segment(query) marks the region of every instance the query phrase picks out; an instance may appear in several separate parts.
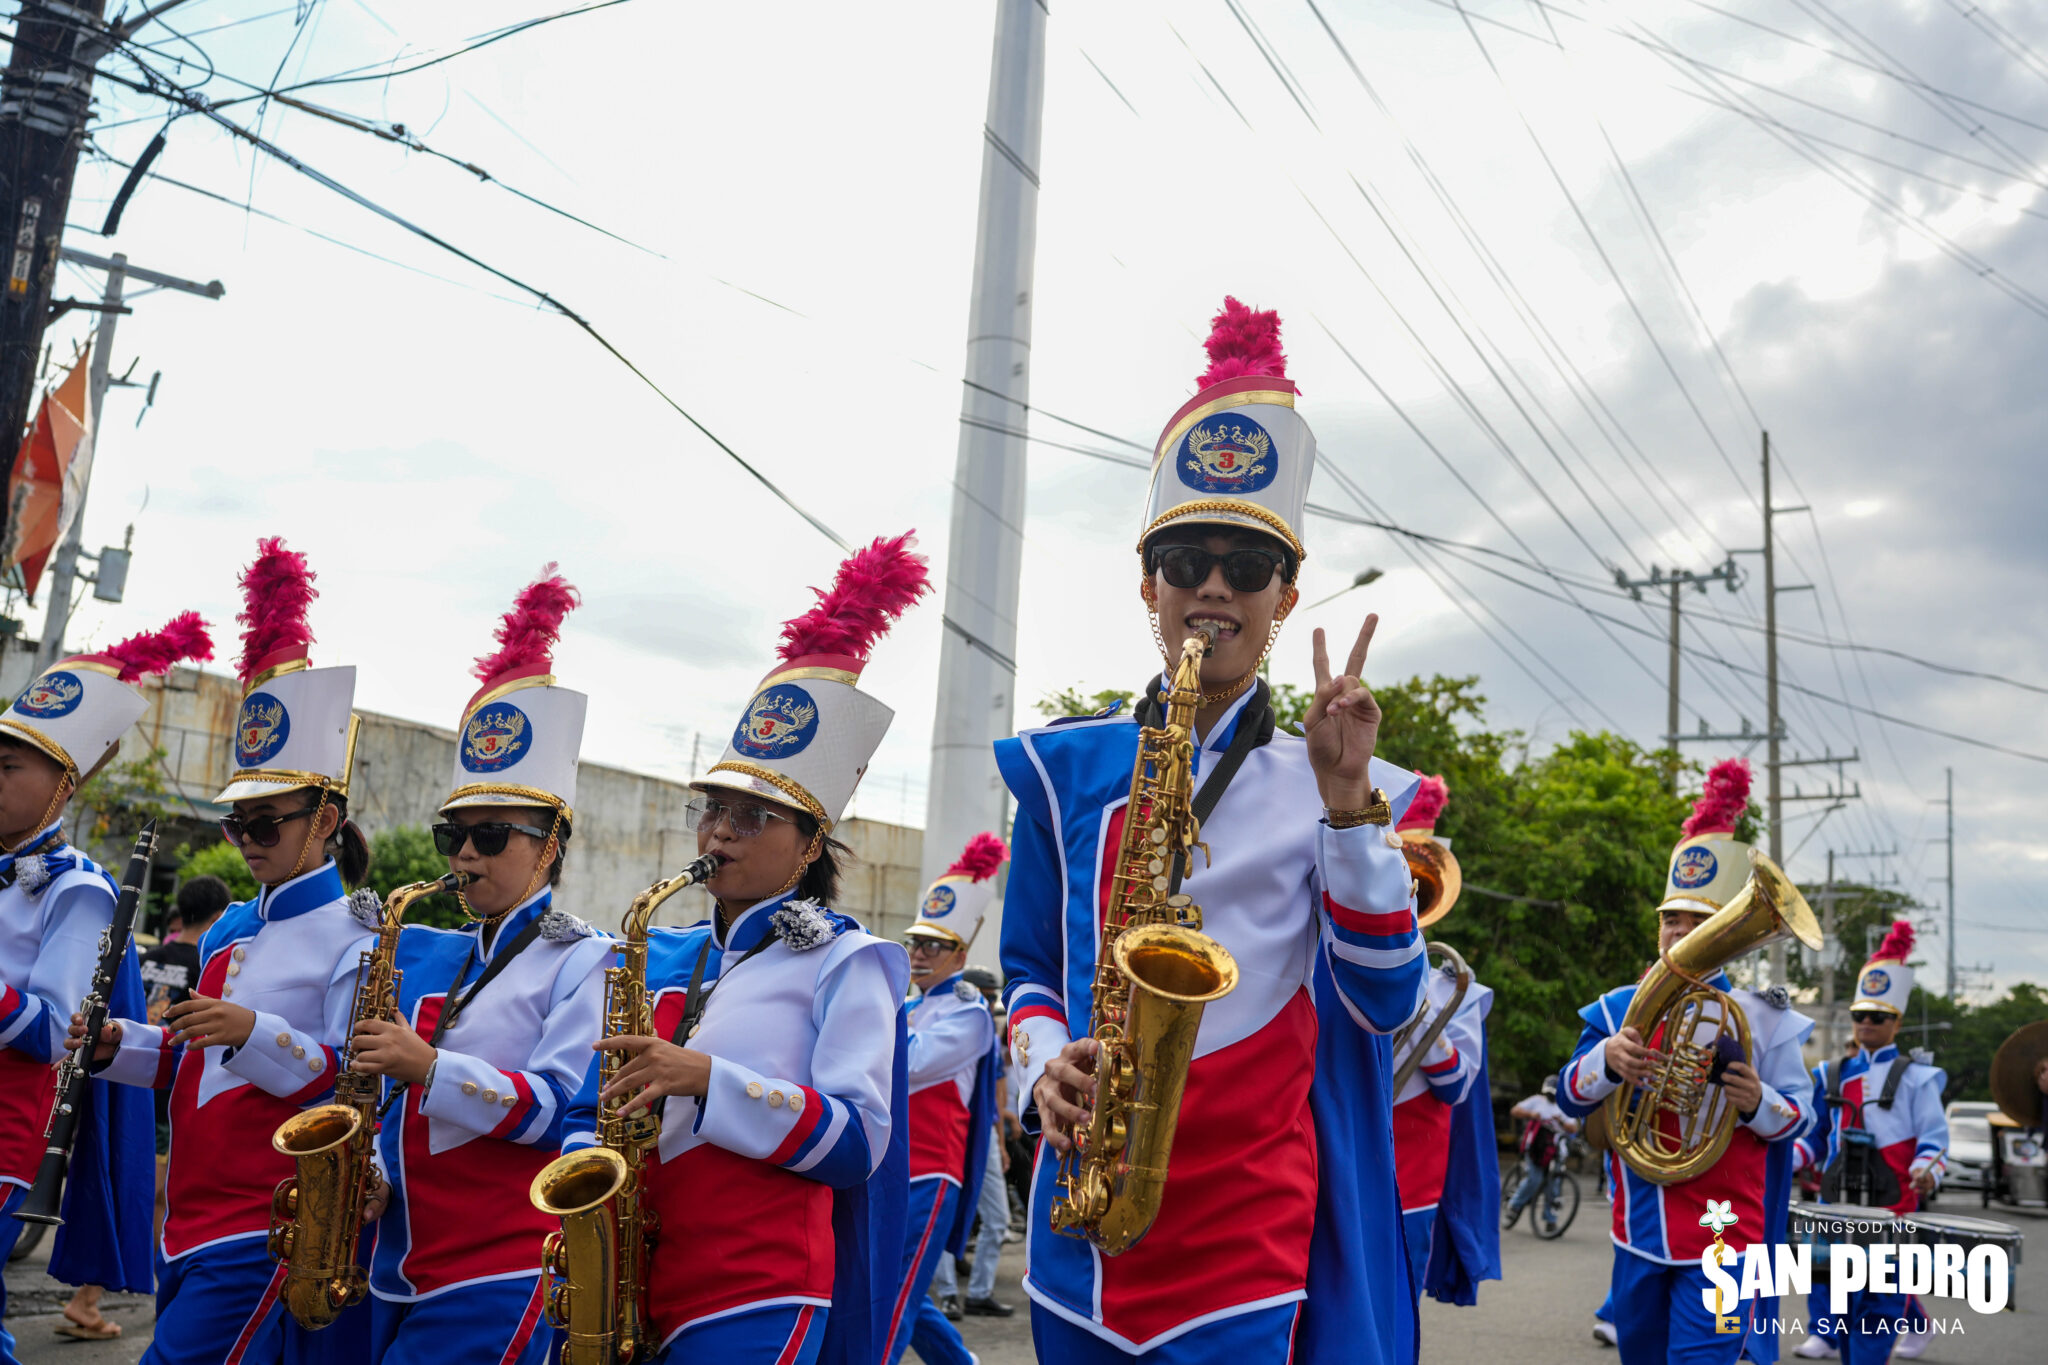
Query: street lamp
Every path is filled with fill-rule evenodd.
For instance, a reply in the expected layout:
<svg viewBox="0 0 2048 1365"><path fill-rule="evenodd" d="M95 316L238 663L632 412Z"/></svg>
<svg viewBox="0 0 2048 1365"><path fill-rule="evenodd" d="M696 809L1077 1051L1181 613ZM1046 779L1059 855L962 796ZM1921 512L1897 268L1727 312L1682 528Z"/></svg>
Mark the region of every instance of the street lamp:
<svg viewBox="0 0 2048 1365"><path fill-rule="evenodd" d="M1383 577L1383 571L1375 566L1359 571L1347 586L1312 604L1309 609L1315 609L1355 589L1366 586Z"/></svg>

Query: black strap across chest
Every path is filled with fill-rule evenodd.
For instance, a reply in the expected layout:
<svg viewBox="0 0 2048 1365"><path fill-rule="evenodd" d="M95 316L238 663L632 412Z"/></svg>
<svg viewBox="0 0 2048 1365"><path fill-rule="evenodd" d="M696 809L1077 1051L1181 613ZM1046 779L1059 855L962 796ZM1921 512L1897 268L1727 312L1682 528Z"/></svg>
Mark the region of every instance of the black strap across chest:
<svg viewBox="0 0 2048 1365"><path fill-rule="evenodd" d="M1904 1077L1912 1062L1903 1053L1895 1055L1876 1102L1879 1108L1887 1111L1892 1108ZM1824 1069L1825 1090L1827 1102L1831 1107L1840 1108L1845 1102L1843 1096L1843 1079L1844 1059L1836 1058L1826 1063ZM1852 1117L1852 1126L1864 1127L1860 1111Z"/></svg>
<svg viewBox="0 0 2048 1365"><path fill-rule="evenodd" d="M504 969L540 935L542 916L537 916L493 957L475 983L458 998L454 990L468 971L482 945L482 931L478 936L448 992L448 1000L438 1018L429 1044L436 1047L457 1018Z"/></svg>
<svg viewBox="0 0 2048 1365"><path fill-rule="evenodd" d="M687 992L684 1013L669 1041L683 1047L701 1019L713 991L736 970L775 942L778 937L771 931L707 986L703 982L710 952L714 944L715 935L709 935L695 962Z"/></svg>
<svg viewBox="0 0 2048 1365"><path fill-rule="evenodd" d="M1194 797L1190 807L1198 826L1206 822L1251 752L1269 742L1276 729L1268 685L1262 678L1241 712L1232 739ZM1148 684L1145 697L1133 711L1139 725L1157 727L1164 722L1164 705L1160 697L1163 680L1156 678ZM1185 871L1185 855L1177 855L1170 888L1177 893Z"/></svg>

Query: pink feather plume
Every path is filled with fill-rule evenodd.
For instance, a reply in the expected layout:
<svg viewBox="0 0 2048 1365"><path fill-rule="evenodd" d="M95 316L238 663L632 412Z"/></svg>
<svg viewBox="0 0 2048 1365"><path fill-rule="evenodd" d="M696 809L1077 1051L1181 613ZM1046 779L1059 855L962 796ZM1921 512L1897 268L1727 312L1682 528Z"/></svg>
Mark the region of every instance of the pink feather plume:
<svg viewBox="0 0 2048 1365"><path fill-rule="evenodd" d="M947 876L967 875L977 882L985 881L994 875L1009 856L1008 846L1001 838L991 832L981 832L971 838L960 856L947 870Z"/></svg>
<svg viewBox="0 0 2048 1365"><path fill-rule="evenodd" d="M1905 962L1915 945L1915 933L1910 921L1902 919L1894 922L1870 960Z"/></svg>
<svg viewBox="0 0 2048 1365"><path fill-rule="evenodd" d="M843 561L829 590L812 589L819 601L810 611L784 624L778 655L787 662L817 654L866 658L868 651L897 617L930 589L928 560L910 550L916 540L914 531L892 538L878 538Z"/></svg>
<svg viewBox="0 0 2048 1365"><path fill-rule="evenodd" d="M1197 381L1198 389L1231 379L1247 376L1286 377L1286 358L1280 346L1280 322L1277 311L1257 311L1226 295L1222 309L1212 320L1212 331L1205 344L1210 364Z"/></svg>
<svg viewBox="0 0 2048 1365"><path fill-rule="evenodd" d="M210 660L214 654L208 626L196 611L187 611L173 618L162 630L137 634L101 652L102 656L120 663L119 681L134 682L144 677L161 675L179 662Z"/></svg>
<svg viewBox="0 0 2048 1365"><path fill-rule="evenodd" d="M243 648L238 665L238 677L245 687L258 671L258 663L280 650L313 642L306 616L312 601L318 594L313 585L315 578L303 554L286 549L280 537L260 539L258 556L240 576L245 605L237 620L247 628L242 632Z"/></svg>
<svg viewBox="0 0 2048 1365"><path fill-rule="evenodd" d="M1422 775L1422 781L1398 825L1397 829L1432 829L1447 804L1449 787L1442 776Z"/></svg>
<svg viewBox="0 0 2048 1365"><path fill-rule="evenodd" d="M565 615L580 604L580 593L556 573L557 565L551 562L542 567L540 576L519 593L512 609L504 615L494 635L500 647L495 653L477 659L472 669L473 676L486 683L510 671L534 665L548 665Z"/></svg>
<svg viewBox="0 0 2048 1365"><path fill-rule="evenodd" d="M1748 760L1728 759L1715 764L1709 772L1691 815L1683 825L1682 836L1687 839L1701 834L1731 833L1748 806L1752 775Z"/></svg>

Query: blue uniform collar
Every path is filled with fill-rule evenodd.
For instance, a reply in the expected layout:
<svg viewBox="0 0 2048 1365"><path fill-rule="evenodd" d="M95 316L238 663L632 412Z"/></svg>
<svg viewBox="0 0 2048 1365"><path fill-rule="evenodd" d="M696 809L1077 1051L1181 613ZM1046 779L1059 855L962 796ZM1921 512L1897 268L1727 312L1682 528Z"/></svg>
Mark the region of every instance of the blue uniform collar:
<svg viewBox="0 0 2048 1365"><path fill-rule="evenodd" d="M713 942L722 951L749 952L774 933L772 915L792 898L793 890L756 903L738 915L724 934L720 934L718 916L714 914L712 922Z"/></svg>
<svg viewBox="0 0 2048 1365"><path fill-rule="evenodd" d="M963 979L964 973L963 969L923 989L918 1001L913 1002L913 1007L924 1001L952 993L954 986Z"/></svg>
<svg viewBox="0 0 2048 1365"><path fill-rule="evenodd" d="M60 820L54 822L31 841L17 850L0 854L0 874L11 868L18 859L59 851L64 845Z"/></svg>
<svg viewBox="0 0 2048 1365"><path fill-rule="evenodd" d="M1867 1066L1873 1066L1895 1059L1899 1054L1897 1046L1894 1042L1874 1051L1867 1049L1861 1049L1860 1056Z"/></svg>
<svg viewBox="0 0 2048 1365"><path fill-rule="evenodd" d="M482 961L488 962L501 945L509 942L550 909L552 887L544 886L541 890L499 919L487 938L484 931L492 926L480 924L465 926L465 932L474 931L478 936Z"/></svg>
<svg viewBox="0 0 2048 1365"><path fill-rule="evenodd" d="M289 919L343 898L345 891L336 863L330 858L320 867L277 886L262 888L256 903L259 917L266 922L276 922Z"/></svg>

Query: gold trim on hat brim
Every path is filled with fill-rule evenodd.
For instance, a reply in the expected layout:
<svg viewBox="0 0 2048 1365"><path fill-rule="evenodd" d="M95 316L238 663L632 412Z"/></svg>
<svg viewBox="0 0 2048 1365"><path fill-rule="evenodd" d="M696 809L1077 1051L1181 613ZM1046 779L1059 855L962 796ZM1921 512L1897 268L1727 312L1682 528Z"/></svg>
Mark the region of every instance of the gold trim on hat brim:
<svg viewBox="0 0 2048 1365"><path fill-rule="evenodd" d="M251 769L237 772L228 785L212 799L218 805L300 789L316 788L347 800L347 782L322 774L297 770L271 769ZM240 791L245 785L254 789L249 791Z"/></svg>
<svg viewBox="0 0 2048 1365"><path fill-rule="evenodd" d="M244 698L256 691L269 682L283 675L311 669L310 661L304 657L278 664L259 673L246 684L243 690Z"/></svg>
<svg viewBox="0 0 2048 1365"><path fill-rule="evenodd" d="M63 746L36 728L7 716L0 716L0 727L18 734L47 756L62 765L76 785L81 770Z"/></svg>
<svg viewBox="0 0 2048 1365"><path fill-rule="evenodd" d="M1183 518L1202 520L1202 513L1226 513L1249 518L1267 526L1283 539L1300 562L1306 560L1306 552L1297 536L1282 517L1270 510L1253 503L1232 499L1205 499L1182 503L1162 513L1141 532L1137 548L1142 555L1146 540L1161 529Z"/></svg>
<svg viewBox="0 0 2048 1365"><path fill-rule="evenodd" d="M453 809L482 805L529 805L556 811L566 823L574 824L573 810L561 797L537 788L516 784L473 783L457 788L439 808L442 813Z"/></svg>
<svg viewBox="0 0 2048 1365"><path fill-rule="evenodd" d="M1280 390L1247 390L1223 397L1203 405L1184 415L1166 430L1155 451L1153 466L1155 472L1167 453L1193 425L1221 411L1254 404L1285 407L1291 410L1295 405L1295 394Z"/></svg>
<svg viewBox="0 0 2048 1365"><path fill-rule="evenodd" d="M1884 1012L1903 1017L1903 1009L1890 1003L1863 998L1859 998L1849 1006L1852 1013L1859 1010L1872 1010Z"/></svg>
<svg viewBox="0 0 2048 1365"><path fill-rule="evenodd" d="M493 688L476 699L465 709L462 718L464 724L481 708L515 691L536 687L549 687L557 685L557 677L549 673L514 680Z"/></svg>
<svg viewBox="0 0 2048 1365"><path fill-rule="evenodd" d="M919 936L940 939L962 948L970 946L957 933L938 925L920 921L910 926L905 932L906 936Z"/></svg>
<svg viewBox="0 0 2048 1365"><path fill-rule="evenodd" d="M1659 913L1668 909L1710 915L1717 913L1724 907L1721 903L1707 898L1695 896L1675 896L1666 898L1656 907Z"/></svg>
<svg viewBox="0 0 2048 1365"><path fill-rule="evenodd" d="M805 811L819 821L828 833L835 823L826 813L821 804L802 785L791 778L764 767L738 760L722 760L700 778L689 783L693 789L723 785L709 780L718 772L734 772L767 784L783 794L789 803Z"/></svg>
<svg viewBox="0 0 2048 1365"><path fill-rule="evenodd" d="M859 673L847 670L816 666L807 666L777 672L764 679L757 691L779 683L796 680L820 680L831 681L850 687L858 686Z"/></svg>

